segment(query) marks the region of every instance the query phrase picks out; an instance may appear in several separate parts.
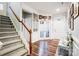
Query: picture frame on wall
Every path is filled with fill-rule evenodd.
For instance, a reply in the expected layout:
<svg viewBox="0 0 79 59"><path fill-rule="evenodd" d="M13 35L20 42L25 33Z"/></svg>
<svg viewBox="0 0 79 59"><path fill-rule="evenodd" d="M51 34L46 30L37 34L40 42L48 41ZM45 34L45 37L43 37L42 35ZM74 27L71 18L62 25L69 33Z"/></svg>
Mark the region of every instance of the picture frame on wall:
<svg viewBox="0 0 79 59"><path fill-rule="evenodd" d="M70 30L72 30L73 32L74 28L74 3L72 3L71 6L69 13L69 26Z"/></svg>
<svg viewBox="0 0 79 59"><path fill-rule="evenodd" d="M71 29L73 32L74 28L74 16L71 16L71 20L70 18L71 24Z"/></svg>
<svg viewBox="0 0 79 59"><path fill-rule="evenodd" d="M74 15L73 13L74 19L78 17L79 13L79 2L74 2Z"/></svg>
<svg viewBox="0 0 79 59"><path fill-rule="evenodd" d="M69 11L69 16L68 21L69 27L71 30L71 7Z"/></svg>
<svg viewBox="0 0 79 59"><path fill-rule="evenodd" d="M69 16L69 22L68 20L69 24L68 22L69 25L70 30L71 28L71 18Z"/></svg>
<svg viewBox="0 0 79 59"><path fill-rule="evenodd" d="M38 15L34 13L33 14L33 23L32 21L33 27L32 25L33 29L33 33L34 32L38 31Z"/></svg>
<svg viewBox="0 0 79 59"><path fill-rule="evenodd" d="M69 27L73 32L74 28L74 16L71 16L69 19Z"/></svg>
<svg viewBox="0 0 79 59"><path fill-rule="evenodd" d="M41 15L39 15L39 19L43 19L43 16Z"/></svg>
<svg viewBox="0 0 79 59"><path fill-rule="evenodd" d="M51 20L51 16L48 16L48 20Z"/></svg>
<svg viewBox="0 0 79 59"><path fill-rule="evenodd" d="M71 4L70 12L70 16L72 16L74 13L74 4Z"/></svg>
<svg viewBox="0 0 79 59"><path fill-rule="evenodd" d="M38 21L38 15L34 13L33 14L33 21L39 22Z"/></svg>

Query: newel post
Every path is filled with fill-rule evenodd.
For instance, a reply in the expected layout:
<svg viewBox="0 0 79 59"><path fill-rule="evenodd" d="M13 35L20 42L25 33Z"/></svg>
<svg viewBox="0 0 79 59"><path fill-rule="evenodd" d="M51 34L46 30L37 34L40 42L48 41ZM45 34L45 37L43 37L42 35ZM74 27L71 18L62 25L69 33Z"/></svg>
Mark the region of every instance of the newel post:
<svg viewBox="0 0 79 59"><path fill-rule="evenodd" d="M30 37L29 44L30 56L32 53L32 30L29 31Z"/></svg>

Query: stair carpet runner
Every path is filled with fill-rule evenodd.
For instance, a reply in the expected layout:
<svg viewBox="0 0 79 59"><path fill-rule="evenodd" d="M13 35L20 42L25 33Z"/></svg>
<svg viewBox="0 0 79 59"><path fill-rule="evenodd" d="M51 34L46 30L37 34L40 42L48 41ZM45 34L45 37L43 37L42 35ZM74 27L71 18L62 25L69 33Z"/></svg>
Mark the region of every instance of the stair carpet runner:
<svg viewBox="0 0 79 59"><path fill-rule="evenodd" d="M12 23L10 18L8 16L4 16L0 15L0 42L4 43L3 44L0 50L0 56L26 56L27 54L27 49L25 49L25 47L20 38L20 37L16 31Z"/></svg>

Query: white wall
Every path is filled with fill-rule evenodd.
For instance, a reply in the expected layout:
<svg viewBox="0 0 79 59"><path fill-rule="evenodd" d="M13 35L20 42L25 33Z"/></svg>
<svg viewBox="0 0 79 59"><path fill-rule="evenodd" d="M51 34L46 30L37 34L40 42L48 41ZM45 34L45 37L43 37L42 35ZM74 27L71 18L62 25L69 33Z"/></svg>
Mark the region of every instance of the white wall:
<svg viewBox="0 0 79 59"><path fill-rule="evenodd" d="M26 16L25 20L24 18L25 22L25 23L29 29L29 31L32 27L32 14L30 15L28 17Z"/></svg>
<svg viewBox="0 0 79 59"><path fill-rule="evenodd" d="M68 28L68 32L72 34L72 37L74 41L73 42L73 56L79 56L79 16L75 19L74 20L74 31L72 31L70 30L68 25L67 24ZM67 18L71 17L69 15L69 9L68 12ZM67 21L69 24L68 20Z"/></svg>
<svg viewBox="0 0 79 59"><path fill-rule="evenodd" d="M74 20L74 31L68 30L70 34L71 33L72 34L72 37L74 41L73 41L73 56L79 56L79 16ZM68 18L69 18L69 10L68 10ZM69 26L68 27L69 27ZM69 29L69 28L68 28Z"/></svg>
<svg viewBox="0 0 79 59"><path fill-rule="evenodd" d="M21 21L22 17L22 11L20 3L16 2L14 3L8 3L8 15L11 19L18 33L19 31L20 33L20 24L17 19L16 19L14 15L10 9L9 6L11 6L11 7L16 14L19 18Z"/></svg>
<svg viewBox="0 0 79 59"><path fill-rule="evenodd" d="M7 13L7 3L0 3L0 15L5 15L6 17Z"/></svg>
<svg viewBox="0 0 79 59"><path fill-rule="evenodd" d="M33 8L28 5L26 4L28 3L21 3L22 7L22 9L26 11L26 12L35 13L37 14L37 11Z"/></svg>
<svg viewBox="0 0 79 59"><path fill-rule="evenodd" d="M0 3L0 15L4 15L4 4L2 3Z"/></svg>
<svg viewBox="0 0 79 59"><path fill-rule="evenodd" d="M78 53L79 49L79 15L74 21L74 31L72 32L72 36L74 40L73 51L73 55L75 56L79 56L79 51Z"/></svg>
<svg viewBox="0 0 79 59"><path fill-rule="evenodd" d="M33 21L34 19L33 17L32 20L32 42L35 42L39 40L39 29L38 30L39 27L39 22L37 22L37 23ZM37 31L33 31L35 27L36 28L38 29Z"/></svg>
<svg viewBox="0 0 79 59"><path fill-rule="evenodd" d="M76 36L74 37L79 38L79 17L77 17L74 21L74 31L72 32L73 36Z"/></svg>
<svg viewBox="0 0 79 59"><path fill-rule="evenodd" d="M36 11L37 11L39 15L50 16L52 15L52 11L51 13L46 10L40 9L36 9Z"/></svg>
<svg viewBox="0 0 79 59"><path fill-rule="evenodd" d="M28 15L30 16L26 16L25 20L24 18L23 21L29 30L32 29L32 15ZM24 38L26 39L24 40L25 42L28 46L28 42L27 44L26 42L29 41L30 37L29 33L24 27L23 25L21 31L23 35ZM27 41L26 41L26 40L27 40Z"/></svg>
<svg viewBox="0 0 79 59"><path fill-rule="evenodd" d="M38 14L37 11L29 6L29 5L26 4L26 3L22 3L22 8L25 11L30 13L35 13L35 14ZM30 28L29 29L32 28L33 25L32 23L33 20L32 20L33 19L32 16L31 16L25 19L26 22L26 25L28 25L28 28L30 26ZM34 42L38 40L38 36L37 35L38 35L38 32L32 32L32 42ZM28 34L24 34L28 36L27 39L29 39L29 33ZM30 17L31 17L31 18ZM30 25L31 25L31 26Z"/></svg>
<svg viewBox="0 0 79 59"><path fill-rule="evenodd" d="M52 38L55 39L59 39L60 41L60 43L61 45L66 43L67 35L67 29L68 31L67 26L67 22L66 15L64 14L59 14L52 17L52 31L51 35L52 33Z"/></svg>

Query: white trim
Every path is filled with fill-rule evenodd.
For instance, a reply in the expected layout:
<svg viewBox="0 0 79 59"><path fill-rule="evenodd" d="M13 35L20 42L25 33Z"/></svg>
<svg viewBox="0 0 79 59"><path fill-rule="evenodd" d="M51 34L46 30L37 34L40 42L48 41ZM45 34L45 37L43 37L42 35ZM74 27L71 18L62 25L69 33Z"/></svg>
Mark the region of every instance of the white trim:
<svg viewBox="0 0 79 59"><path fill-rule="evenodd" d="M1 48L3 45L3 44L0 40L0 50Z"/></svg>
<svg viewBox="0 0 79 59"><path fill-rule="evenodd" d="M79 44L78 38L72 35L72 37L74 41L75 45L76 43Z"/></svg>
<svg viewBox="0 0 79 59"><path fill-rule="evenodd" d="M78 50L79 48L73 41L73 44Z"/></svg>
<svg viewBox="0 0 79 59"><path fill-rule="evenodd" d="M18 34L20 37L20 38L25 46L26 49L30 48L29 47L28 43L24 37L22 32L18 32Z"/></svg>

